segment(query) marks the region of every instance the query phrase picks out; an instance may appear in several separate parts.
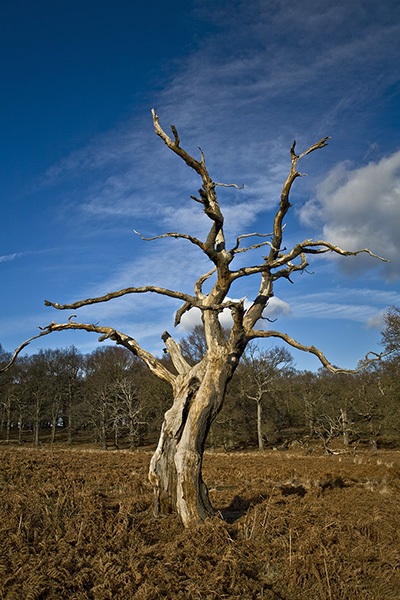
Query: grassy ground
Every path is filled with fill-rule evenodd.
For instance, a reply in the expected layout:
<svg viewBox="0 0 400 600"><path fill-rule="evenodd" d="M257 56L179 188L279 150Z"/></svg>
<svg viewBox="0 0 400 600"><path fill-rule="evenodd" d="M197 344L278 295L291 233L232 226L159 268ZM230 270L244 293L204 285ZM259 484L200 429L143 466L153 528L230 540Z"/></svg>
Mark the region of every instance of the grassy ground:
<svg viewBox="0 0 400 600"><path fill-rule="evenodd" d="M214 600L218 599L351 600L387 600L400 598L400 453L391 451L353 456L323 456L286 452L207 454L204 463L204 474L217 515L190 531L183 530L174 516L155 519L152 514L152 491L147 481L147 471L151 453L103 452L99 451L20 449L3 447L0 452L0 598L8 600L150 600L167 599Z"/></svg>

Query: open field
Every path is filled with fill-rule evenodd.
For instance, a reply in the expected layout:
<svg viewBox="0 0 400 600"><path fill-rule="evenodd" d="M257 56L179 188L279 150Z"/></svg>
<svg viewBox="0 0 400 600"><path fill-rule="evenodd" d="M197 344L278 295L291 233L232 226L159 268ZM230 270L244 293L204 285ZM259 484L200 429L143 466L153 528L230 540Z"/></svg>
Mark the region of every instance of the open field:
<svg viewBox="0 0 400 600"><path fill-rule="evenodd" d="M353 456L323 456L289 452L205 454L204 474L213 504L220 514L190 531L184 531L174 516L155 519L152 514L152 490L146 479L151 452L103 452L99 451L22 449L2 447L0 477L0 598L8 600L158 600L277 599L281 600L400 599L400 453L391 451Z"/></svg>

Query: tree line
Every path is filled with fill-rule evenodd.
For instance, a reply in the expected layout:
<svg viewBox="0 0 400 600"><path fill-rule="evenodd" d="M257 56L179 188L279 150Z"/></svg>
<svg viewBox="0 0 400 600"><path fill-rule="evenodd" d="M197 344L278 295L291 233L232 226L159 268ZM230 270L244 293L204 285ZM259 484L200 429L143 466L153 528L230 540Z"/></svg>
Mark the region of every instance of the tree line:
<svg viewBox="0 0 400 600"><path fill-rule="evenodd" d="M329 452L338 447L345 449L368 444L374 451L378 446L400 446L400 382L399 377L400 311L396 306L387 309L381 343L389 354L384 360L375 362L364 370L353 374L334 374L324 369L315 372L295 370L293 357L287 349L277 346L264 349L256 345L249 345L228 387L224 405L211 428L207 447L229 450L249 448L285 448L292 445L311 446L320 444ZM170 386L152 374L141 361L125 348L114 346L100 348L85 355L72 346L66 349L42 350L30 356L21 358L0 378L0 435L3 442L25 443L62 442L67 444L96 443L102 448L135 448L156 443L164 414L173 400ZM203 327L197 326L181 343L183 354L188 362L194 364L201 360L206 350ZM11 357L0 347L0 364L8 361ZM174 368L167 354L160 361L173 372Z"/></svg>

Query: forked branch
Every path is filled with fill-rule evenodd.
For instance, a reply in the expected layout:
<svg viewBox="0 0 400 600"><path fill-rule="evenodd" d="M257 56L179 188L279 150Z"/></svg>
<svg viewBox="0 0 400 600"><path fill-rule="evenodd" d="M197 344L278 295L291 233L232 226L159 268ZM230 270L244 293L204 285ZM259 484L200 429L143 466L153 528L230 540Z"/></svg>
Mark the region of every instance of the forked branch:
<svg viewBox="0 0 400 600"><path fill-rule="evenodd" d="M316 150L327 146L327 141L331 137L325 137L310 147L306 151L299 155L296 155L295 150L296 142L294 141L290 151L291 155L291 167L290 172L284 184L281 195L281 199L279 208L275 216L274 223L274 235L271 249L269 257L271 261L276 257L281 246L283 229L282 224L285 216L290 207L289 196L291 188L296 178L301 176L302 174L297 171L297 164L300 159L306 155Z"/></svg>
<svg viewBox="0 0 400 600"><path fill-rule="evenodd" d="M205 298L205 295L203 294L202 287L205 281L209 279L216 271L216 267L215 267L208 272L202 275L196 282L194 288L195 286L195 292L197 297L203 299Z"/></svg>
<svg viewBox="0 0 400 600"><path fill-rule="evenodd" d="M348 251L323 240L313 241L309 239L295 246L288 252L279 254L276 259L271 259L271 255L265 257L265 263L248 267L243 267L231 273L232 281L239 278L256 274L261 273L271 272L271 277L274 281L280 278L285 277L295 271L302 271L309 266L305 258L305 254L324 254L330 252L343 256L357 256L358 254L365 253L376 259L386 262L391 261L371 252L368 248L355 251ZM300 256L301 261L297 266L291 262ZM271 242L264 242L267 244L272 246ZM286 264L288 268L280 269L285 266ZM240 249L235 252L240 252ZM246 249L252 249L252 247Z"/></svg>
<svg viewBox="0 0 400 600"><path fill-rule="evenodd" d="M226 273L229 258L225 250L225 240L223 230L224 219L220 209L215 191L216 184L211 178L205 165L204 154L200 147L201 161L194 158L180 146L179 137L175 126L171 127L174 137L174 142L165 132L160 125L158 116L152 108L153 121L156 133L172 151L180 157L185 163L199 174L202 180L202 187L198 191L200 197L190 196L195 200L203 205L205 214L212 222L203 250L220 271Z"/></svg>
<svg viewBox="0 0 400 600"><path fill-rule="evenodd" d="M274 261L268 261L269 257L266 257L269 264L270 269L275 269L287 264L302 254L322 254L330 252L344 256L355 256L362 253L366 253L372 257L385 262L390 262L390 261L380 256L373 253L367 248L355 251L344 250L341 248L323 240L314 241L310 239L308 239L303 242L293 247L291 251L285 254L280 254Z"/></svg>
<svg viewBox="0 0 400 600"><path fill-rule="evenodd" d="M237 237L235 246L228 252L233 257L234 254L241 252L245 252L249 250L255 249L267 244L271 246L271 242L267 241L244 248L240 248L241 241L246 238L258 236L256 237L272 237L274 233L267 234L252 233L248 234L243 234Z"/></svg>

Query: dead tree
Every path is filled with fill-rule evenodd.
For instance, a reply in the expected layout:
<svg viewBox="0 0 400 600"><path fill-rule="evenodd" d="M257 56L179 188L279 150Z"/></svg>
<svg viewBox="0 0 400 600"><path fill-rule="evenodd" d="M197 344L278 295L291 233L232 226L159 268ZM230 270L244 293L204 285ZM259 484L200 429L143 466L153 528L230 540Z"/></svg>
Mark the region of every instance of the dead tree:
<svg viewBox="0 0 400 600"><path fill-rule="evenodd" d="M74 310L84 306L108 301L125 295L151 292L179 300L183 303L176 313L175 325L178 325L184 313L194 307L200 309L205 332L206 354L196 365L190 365L183 356L180 345L165 331L162 336L176 371L175 375L160 361L140 346L134 338L109 326L74 322L73 317L60 324L53 321L36 336L25 342L15 351L13 359L33 339L57 331L77 329L101 334L100 341L110 339L130 350L143 361L155 375L171 384L174 397L173 405L165 414L158 445L151 462L149 478L154 488L156 514L177 513L185 527L192 525L214 513L202 477L202 463L205 440L211 424L221 409L226 388L248 343L257 338L278 338L293 347L315 355L326 368L333 372L346 371L332 365L318 348L301 344L285 333L273 330L259 330L255 328L274 292L274 285L281 280L288 280L297 272L303 272L308 265L307 256L314 254L333 253L344 256L354 256L363 252L380 259L366 248L352 253L324 241L307 239L286 250L282 243L285 217L290 207L289 194L294 182L301 174L297 169L298 161L313 151L326 147L328 138L323 138L298 156L295 151L295 142L291 148L291 166L281 194L280 201L274 220L272 233L250 233L239 235L233 248L226 248L224 229L224 218L217 199L216 188L222 184L214 182L209 174L201 148L199 160L193 157L181 147L177 129L172 125L172 138L163 130L153 109L153 120L156 133L173 152L198 174L201 180L198 196L191 196L200 206L211 222L207 238L202 240L188 234L173 232L146 239L177 238L186 240L204 253L213 265L207 273L200 275L194 285L194 293L190 294L155 286L131 287L101 296L63 305L46 301L46 305L61 310ZM245 308L244 300L234 301L228 299L229 290L236 280L256 275L261 279L258 294L249 307ZM232 264L237 254L266 247L268 251L259 264L235 269ZM225 309L230 309L233 322L228 339L224 336L218 316ZM205 281L212 281L213 285L208 293L203 290ZM380 358L375 354L371 359L367 354L365 363ZM255 242L249 246L242 246L248 239Z"/></svg>

